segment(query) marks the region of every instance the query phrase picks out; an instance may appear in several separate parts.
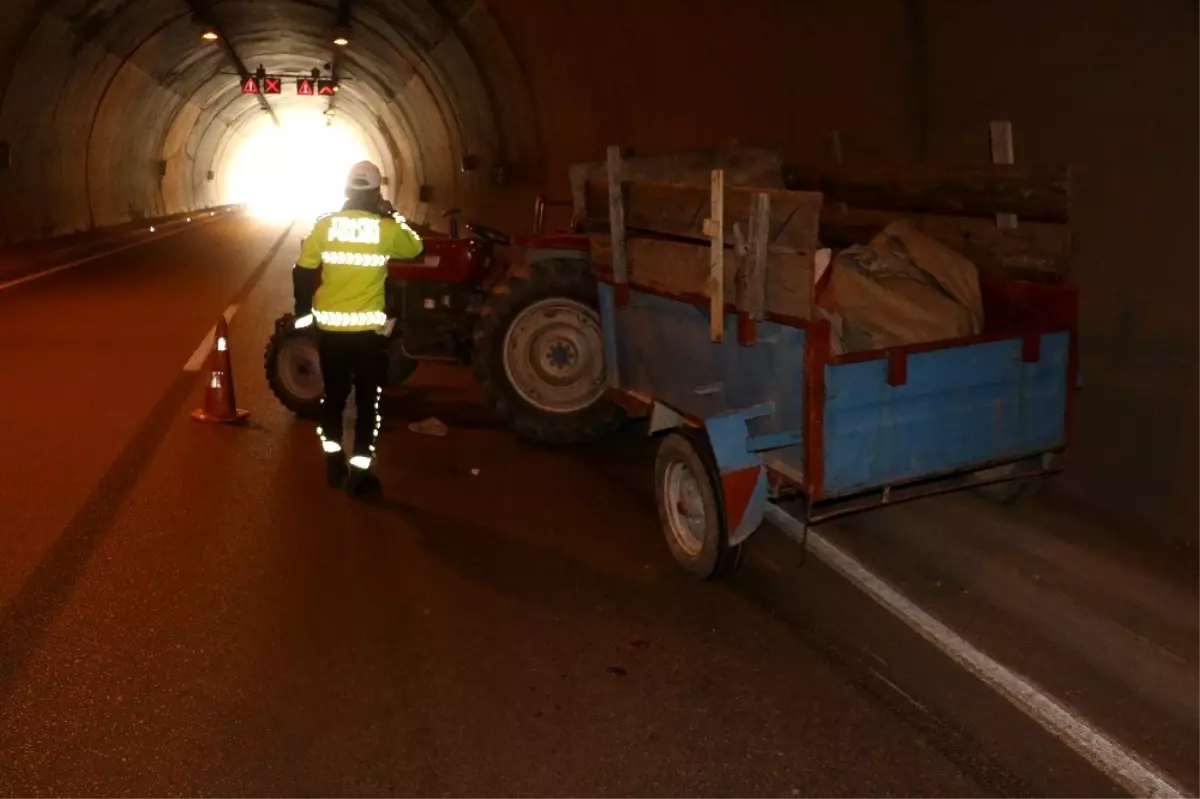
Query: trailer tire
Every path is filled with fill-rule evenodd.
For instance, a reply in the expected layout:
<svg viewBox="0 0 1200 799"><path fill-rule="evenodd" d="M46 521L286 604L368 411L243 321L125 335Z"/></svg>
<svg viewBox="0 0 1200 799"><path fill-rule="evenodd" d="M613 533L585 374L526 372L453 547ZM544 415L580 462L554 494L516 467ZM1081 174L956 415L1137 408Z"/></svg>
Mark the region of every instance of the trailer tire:
<svg viewBox="0 0 1200 799"><path fill-rule="evenodd" d="M548 259L535 263L527 276L509 275L496 286L484 304L474 332L472 357L476 379L482 387L488 404L515 433L528 440L552 444L572 444L596 441L618 430L627 419L623 409L604 396L603 345L599 330L597 286L587 262L570 259ZM552 358L562 354L563 363L543 361L542 347L552 350ZM549 371L561 367L561 381ZM534 394L544 398L540 408Z"/></svg>
<svg viewBox="0 0 1200 799"><path fill-rule="evenodd" d="M659 446L655 462L655 494L661 527L672 555L679 564L701 579L713 579L732 574L742 562L743 545L729 546L723 507L723 500L716 466L706 441L698 434L677 432L667 435Z"/></svg>

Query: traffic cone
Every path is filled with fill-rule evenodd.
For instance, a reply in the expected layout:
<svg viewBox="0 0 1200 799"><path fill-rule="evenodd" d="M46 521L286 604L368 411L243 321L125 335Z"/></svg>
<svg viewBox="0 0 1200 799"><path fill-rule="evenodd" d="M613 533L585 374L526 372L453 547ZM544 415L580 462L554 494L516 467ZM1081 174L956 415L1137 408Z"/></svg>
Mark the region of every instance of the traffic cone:
<svg viewBox="0 0 1200 799"><path fill-rule="evenodd" d="M216 326L213 347L208 360L210 376L207 384L203 407L193 411L192 418L202 421L233 423L244 421L250 415L247 410L237 408L229 347L229 340L226 320L222 314Z"/></svg>

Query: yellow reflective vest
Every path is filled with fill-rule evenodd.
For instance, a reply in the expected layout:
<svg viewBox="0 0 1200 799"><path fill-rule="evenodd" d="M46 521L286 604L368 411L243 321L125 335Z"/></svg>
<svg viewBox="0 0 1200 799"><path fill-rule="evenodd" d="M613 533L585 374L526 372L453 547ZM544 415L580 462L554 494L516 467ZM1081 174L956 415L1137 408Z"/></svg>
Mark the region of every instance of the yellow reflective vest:
<svg viewBox="0 0 1200 799"><path fill-rule="evenodd" d="M424 248L421 237L400 218L384 217L365 211L347 210L328 215L319 219L310 235L304 239L296 266L305 269L321 269L321 281L313 297L313 319L320 329L349 332L372 330L385 324L387 264L390 259L411 259L420 255Z"/></svg>

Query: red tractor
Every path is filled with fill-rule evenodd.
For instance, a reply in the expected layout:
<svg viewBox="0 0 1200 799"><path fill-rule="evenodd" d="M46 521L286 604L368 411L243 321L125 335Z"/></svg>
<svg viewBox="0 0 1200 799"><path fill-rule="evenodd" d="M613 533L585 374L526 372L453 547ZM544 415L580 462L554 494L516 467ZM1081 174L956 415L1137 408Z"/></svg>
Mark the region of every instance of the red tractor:
<svg viewBox="0 0 1200 799"><path fill-rule="evenodd" d="M423 360L471 364L490 405L519 436L540 442L573 443L594 440L618 428L625 419L623 411L605 397L606 381L596 284L589 265L587 238L575 235L519 237L515 240L493 229L467 224L468 238L459 237L456 210L449 211L450 235L424 234L425 253L414 261L392 261L389 266L388 315L396 321L389 340L390 386L404 382ZM265 351L266 378L278 399L299 416L312 418L324 393L313 330L291 328L291 314L281 317ZM496 257L498 246L515 254L510 263ZM536 214L540 231L541 200Z"/></svg>

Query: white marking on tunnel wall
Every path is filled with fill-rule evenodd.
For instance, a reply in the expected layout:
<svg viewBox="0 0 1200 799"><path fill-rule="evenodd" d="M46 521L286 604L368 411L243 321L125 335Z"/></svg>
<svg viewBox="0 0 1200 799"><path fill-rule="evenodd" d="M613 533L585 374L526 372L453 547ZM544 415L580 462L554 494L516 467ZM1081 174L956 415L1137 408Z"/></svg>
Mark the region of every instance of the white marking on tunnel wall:
<svg viewBox="0 0 1200 799"><path fill-rule="evenodd" d="M212 348L216 330L215 324L207 333L197 348L183 367L184 372L198 372L203 366ZM233 304L224 311L223 315L227 324L231 322L239 307L237 304Z"/></svg>
<svg viewBox="0 0 1200 799"><path fill-rule="evenodd" d="M0 284L0 291L15 287L103 258L152 242L160 242L169 237L189 229L182 225L173 229L167 230L153 238L144 238L133 241L103 252L96 253L49 269L9 281Z"/></svg>
<svg viewBox="0 0 1200 799"><path fill-rule="evenodd" d="M1106 776L1136 796L1153 797L1188 797L1182 789L1144 763L1140 758L1103 734L1085 718L1036 686L1031 681L991 658L900 593L854 558L811 529L806 537L809 551L868 595L923 637L928 640L1089 762ZM803 541L804 525L777 506L768 505L766 518L794 539Z"/></svg>

